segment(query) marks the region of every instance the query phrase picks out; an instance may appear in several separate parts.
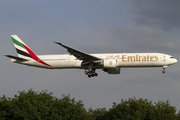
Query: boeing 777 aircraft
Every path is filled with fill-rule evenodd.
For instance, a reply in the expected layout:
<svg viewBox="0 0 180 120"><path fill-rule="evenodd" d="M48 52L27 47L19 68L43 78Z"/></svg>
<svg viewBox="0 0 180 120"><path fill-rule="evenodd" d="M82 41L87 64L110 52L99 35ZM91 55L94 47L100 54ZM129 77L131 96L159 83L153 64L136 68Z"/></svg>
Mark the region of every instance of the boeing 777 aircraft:
<svg viewBox="0 0 180 120"><path fill-rule="evenodd" d="M96 72L95 73L96 69L101 69L109 74L120 74L120 70L121 68L130 67L164 67L162 72L164 75L165 71L165 67L166 68L170 65L175 64L177 61L173 56L161 53L115 53L93 54L89 54L70 47L58 42L54 42L61 46L65 48L71 54L55 55L36 55L20 38L16 35L11 35L11 37L18 55L19 56L6 55L4 55L10 58L11 58L11 62L25 65L43 68L52 69L71 69L73 68L84 69L85 73L89 78L91 77L98 76Z"/></svg>

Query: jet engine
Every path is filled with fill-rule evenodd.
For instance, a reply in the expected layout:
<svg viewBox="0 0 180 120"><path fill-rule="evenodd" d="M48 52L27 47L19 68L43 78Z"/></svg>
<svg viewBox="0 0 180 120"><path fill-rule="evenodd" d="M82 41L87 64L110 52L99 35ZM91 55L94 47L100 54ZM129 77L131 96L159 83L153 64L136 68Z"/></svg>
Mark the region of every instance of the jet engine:
<svg viewBox="0 0 180 120"><path fill-rule="evenodd" d="M103 64L104 68L116 68L117 66L117 60L115 59L104 59Z"/></svg>
<svg viewBox="0 0 180 120"><path fill-rule="evenodd" d="M109 74L120 74L120 68L109 68L107 69L103 69L103 71L107 72Z"/></svg>

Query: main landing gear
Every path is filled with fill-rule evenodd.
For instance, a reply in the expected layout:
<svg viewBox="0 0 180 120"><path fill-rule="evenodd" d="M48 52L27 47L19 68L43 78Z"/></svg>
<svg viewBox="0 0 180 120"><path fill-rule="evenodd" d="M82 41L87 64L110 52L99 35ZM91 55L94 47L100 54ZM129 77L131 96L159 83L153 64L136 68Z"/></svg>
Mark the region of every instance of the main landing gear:
<svg viewBox="0 0 180 120"><path fill-rule="evenodd" d="M85 69L85 74L90 78L95 76L99 76L97 75L99 74L95 73L95 69Z"/></svg>
<svg viewBox="0 0 180 120"><path fill-rule="evenodd" d="M167 66L163 66L163 70L162 73L165 74L165 69L169 66L165 65Z"/></svg>

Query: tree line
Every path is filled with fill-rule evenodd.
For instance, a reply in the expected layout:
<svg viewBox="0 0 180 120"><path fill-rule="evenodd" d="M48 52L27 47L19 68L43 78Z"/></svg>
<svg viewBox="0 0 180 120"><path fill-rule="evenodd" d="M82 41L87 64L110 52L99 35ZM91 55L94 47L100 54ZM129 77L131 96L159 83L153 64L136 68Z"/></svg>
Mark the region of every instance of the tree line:
<svg viewBox="0 0 180 120"><path fill-rule="evenodd" d="M170 104L169 100L164 101L160 101L153 103L152 101L142 98L138 99L134 98L130 98L126 100L121 99L120 103L113 103L112 108L107 109L105 108L98 108L94 110L90 108L86 110L82 101L75 101L75 98L71 98L70 95L63 95L59 98L53 96L52 92L48 93L47 91L36 92L31 89L27 91L29 92L24 91L20 91L12 98L6 97L4 94L0 99L0 120L180 120L180 112L175 107Z"/></svg>

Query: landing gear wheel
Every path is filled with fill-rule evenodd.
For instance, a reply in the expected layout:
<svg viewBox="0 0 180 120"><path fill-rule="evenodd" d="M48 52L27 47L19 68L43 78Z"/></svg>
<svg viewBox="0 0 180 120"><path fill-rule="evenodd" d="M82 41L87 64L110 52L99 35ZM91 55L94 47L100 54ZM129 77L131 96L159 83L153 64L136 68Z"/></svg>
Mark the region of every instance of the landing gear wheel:
<svg viewBox="0 0 180 120"><path fill-rule="evenodd" d="M169 66L165 65L167 66L163 66L163 70L162 73L165 74L165 69Z"/></svg>
<svg viewBox="0 0 180 120"><path fill-rule="evenodd" d="M94 71L97 69L85 69L84 71L85 73L89 78L98 76L98 74Z"/></svg>
<svg viewBox="0 0 180 120"><path fill-rule="evenodd" d="M91 78L91 75L89 73L88 77Z"/></svg>
<svg viewBox="0 0 180 120"><path fill-rule="evenodd" d="M85 71L85 74L88 75L89 71Z"/></svg>
<svg viewBox="0 0 180 120"><path fill-rule="evenodd" d="M94 76L98 76L97 72L96 74L95 72Z"/></svg>

